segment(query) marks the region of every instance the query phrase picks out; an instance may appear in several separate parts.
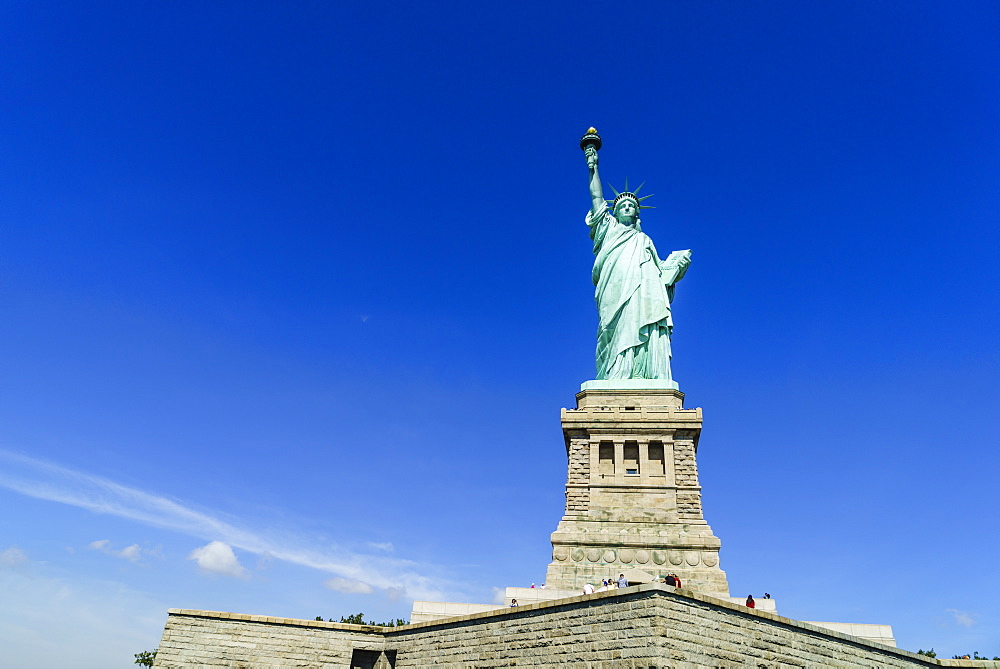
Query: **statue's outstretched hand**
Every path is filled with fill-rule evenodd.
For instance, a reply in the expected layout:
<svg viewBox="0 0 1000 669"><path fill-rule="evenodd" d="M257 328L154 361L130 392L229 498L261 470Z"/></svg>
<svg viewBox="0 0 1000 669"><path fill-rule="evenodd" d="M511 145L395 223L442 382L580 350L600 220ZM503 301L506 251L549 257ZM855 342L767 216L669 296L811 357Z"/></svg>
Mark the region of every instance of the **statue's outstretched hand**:
<svg viewBox="0 0 1000 669"><path fill-rule="evenodd" d="M592 145L588 145L585 150L585 154L587 161L588 168L592 170L596 168L598 163L598 153L596 148Z"/></svg>

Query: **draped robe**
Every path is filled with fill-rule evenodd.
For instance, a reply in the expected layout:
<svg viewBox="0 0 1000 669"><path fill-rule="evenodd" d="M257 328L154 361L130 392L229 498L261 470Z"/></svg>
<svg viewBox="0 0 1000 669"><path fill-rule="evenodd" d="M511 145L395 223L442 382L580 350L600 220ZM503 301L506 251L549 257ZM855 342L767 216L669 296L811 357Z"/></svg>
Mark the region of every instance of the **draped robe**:
<svg viewBox="0 0 1000 669"><path fill-rule="evenodd" d="M674 285L685 274L691 251L675 251L665 261L659 258L652 240L642 232L639 220L633 226L620 223L605 206L601 211L589 212L586 220L594 245L595 261L592 274L599 317L599 323L596 359L598 379L671 379L670 363L671 353L670 339L673 326L671 307Z"/></svg>

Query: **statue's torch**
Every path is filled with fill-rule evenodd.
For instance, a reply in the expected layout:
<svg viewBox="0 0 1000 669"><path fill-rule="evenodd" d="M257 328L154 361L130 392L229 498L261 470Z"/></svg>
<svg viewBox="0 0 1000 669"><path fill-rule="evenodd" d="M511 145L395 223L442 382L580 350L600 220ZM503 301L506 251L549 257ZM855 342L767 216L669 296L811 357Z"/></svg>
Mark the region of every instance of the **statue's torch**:
<svg viewBox="0 0 1000 669"><path fill-rule="evenodd" d="M588 146L592 146L598 151L602 146L602 141L595 127L590 127L580 140L580 146L585 152Z"/></svg>

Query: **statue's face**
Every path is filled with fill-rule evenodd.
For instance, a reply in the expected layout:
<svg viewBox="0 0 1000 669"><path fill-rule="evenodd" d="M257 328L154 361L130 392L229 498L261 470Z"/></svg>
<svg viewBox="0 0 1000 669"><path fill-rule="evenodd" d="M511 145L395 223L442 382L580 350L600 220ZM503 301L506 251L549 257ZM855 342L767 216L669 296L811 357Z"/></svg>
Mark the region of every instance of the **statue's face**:
<svg viewBox="0 0 1000 669"><path fill-rule="evenodd" d="M616 209L616 216L621 223L632 225L637 217L638 210L635 204L629 199L622 199L619 203Z"/></svg>

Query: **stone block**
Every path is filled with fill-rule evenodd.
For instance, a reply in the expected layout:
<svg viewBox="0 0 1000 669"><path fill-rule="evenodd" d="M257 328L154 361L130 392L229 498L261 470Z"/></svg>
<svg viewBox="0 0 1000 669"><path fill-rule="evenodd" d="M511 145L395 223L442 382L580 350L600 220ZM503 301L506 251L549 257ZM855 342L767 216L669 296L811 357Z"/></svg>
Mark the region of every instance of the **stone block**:
<svg viewBox="0 0 1000 669"><path fill-rule="evenodd" d="M719 563L719 542L702 516L701 493L697 474L696 453L701 427L701 411L682 409L683 393L665 388L588 388L577 395L577 409L562 411L562 422L567 451L566 512L552 536L553 556L546 575L547 586L563 589L581 589L587 581L596 584L628 568L638 568L659 574L677 572L685 584L710 593L728 594L728 583Z"/></svg>
<svg viewBox="0 0 1000 669"><path fill-rule="evenodd" d="M345 666L356 652L376 653L385 658L384 667L542 666L560 664L649 667L765 666L907 667L943 665L936 660L816 624L793 621L766 611L751 610L741 604L656 584L649 584L608 592L537 603L524 607L499 609L397 628L380 628L327 623L321 628L304 621L276 618L258 620L228 617L210 612L170 612L156 663L157 667L236 666L246 667ZM857 634L885 626L853 625L845 629ZM949 661L947 666L990 666L968 663L955 665ZM220 636L232 643L218 644Z"/></svg>

